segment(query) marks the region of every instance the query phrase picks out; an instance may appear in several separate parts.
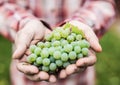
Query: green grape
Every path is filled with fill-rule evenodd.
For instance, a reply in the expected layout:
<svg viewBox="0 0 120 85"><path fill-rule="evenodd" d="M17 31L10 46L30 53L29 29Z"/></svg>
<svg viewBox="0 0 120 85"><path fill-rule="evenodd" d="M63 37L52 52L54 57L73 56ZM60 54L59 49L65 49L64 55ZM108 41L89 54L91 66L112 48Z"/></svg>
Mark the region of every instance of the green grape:
<svg viewBox="0 0 120 85"><path fill-rule="evenodd" d="M61 51L62 47L60 46L54 48L56 49L54 50Z"/></svg>
<svg viewBox="0 0 120 85"><path fill-rule="evenodd" d="M85 56L89 55L88 54L88 50L89 52L88 48L82 48L82 54Z"/></svg>
<svg viewBox="0 0 120 85"><path fill-rule="evenodd" d="M76 40L81 40L82 39L82 35L78 34L76 37Z"/></svg>
<svg viewBox="0 0 120 85"><path fill-rule="evenodd" d="M74 50L76 53L80 53L81 51L81 50L80 46L76 46L75 45Z"/></svg>
<svg viewBox="0 0 120 85"><path fill-rule="evenodd" d="M70 28L66 29L65 28L65 32L69 35L71 31L70 32Z"/></svg>
<svg viewBox="0 0 120 85"><path fill-rule="evenodd" d="M42 70L46 72L50 71L49 70L49 67L47 66L42 66Z"/></svg>
<svg viewBox="0 0 120 85"><path fill-rule="evenodd" d="M64 69L65 68L69 65L71 64L68 62L64 62L63 65Z"/></svg>
<svg viewBox="0 0 120 85"><path fill-rule="evenodd" d="M58 41L54 38L52 38L51 42L53 43L54 41Z"/></svg>
<svg viewBox="0 0 120 85"><path fill-rule="evenodd" d="M70 34L66 31L64 29L61 33L61 37L66 38L68 38L66 37Z"/></svg>
<svg viewBox="0 0 120 85"><path fill-rule="evenodd" d="M51 57L49 58L51 63L54 63L55 62L55 58L53 56L49 56Z"/></svg>
<svg viewBox="0 0 120 85"><path fill-rule="evenodd" d="M64 63L60 60L56 60L55 62L58 67L62 66L63 64Z"/></svg>
<svg viewBox="0 0 120 85"><path fill-rule="evenodd" d="M74 40L74 36L70 35L67 37L67 41L69 42L73 42Z"/></svg>
<svg viewBox="0 0 120 85"><path fill-rule="evenodd" d="M69 58L67 53L62 53L61 58L62 61L68 61L68 57Z"/></svg>
<svg viewBox="0 0 120 85"><path fill-rule="evenodd" d="M75 33L71 33L71 35L75 38L76 38L76 34Z"/></svg>
<svg viewBox="0 0 120 85"><path fill-rule="evenodd" d="M40 63L41 65L43 61L42 57L39 57L36 59L36 63L40 65Z"/></svg>
<svg viewBox="0 0 120 85"><path fill-rule="evenodd" d="M61 33L63 31L62 27L58 27L54 30L57 32Z"/></svg>
<svg viewBox="0 0 120 85"><path fill-rule="evenodd" d="M41 56L42 58L46 58L49 57L49 53L47 49L43 49L41 52Z"/></svg>
<svg viewBox="0 0 120 85"><path fill-rule="evenodd" d="M90 44L85 40L81 40L83 41L79 41L78 43L81 48L83 48L88 47L86 48L90 47Z"/></svg>
<svg viewBox="0 0 120 85"><path fill-rule="evenodd" d="M42 63L43 63L44 66L48 66L50 63L50 59L46 58L44 58Z"/></svg>
<svg viewBox="0 0 120 85"><path fill-rule="evenodd" d="M61 57L61 52L59 51L55 51L53 55L54 58L56 59L60 59Z"/></svg>
<svg viewBox="0 0 120 85"><path fill-rule="evenodd" d="M38 65L35 61L33 64L33 65L38 66L39 66L39 63Z"/></svg>
<svg viewBox="0 0 120 85"><path fill-rule="evenodd" d="M81 53L80 52L77 56L78 60L80 58L83 58L83 54Z"/></svg>
<svg viewBox="0 0 120 85"><path fill-rule="evenodd" d="M76 62L76 60L71 60L70 62L71 64L75 64Z"/></svg>
<svg viewBox="0 0 120 85"><path fill-rule="evenodd" d="M55 50L55 48L54 47L50 47L48 50L49 54L52 55L53 55L53 54Z"/></svg>
<svg viewBox="0 0 120 85"><path fill-rule="evenodd" d="M36 45L32 45L30 46L30 50L33 54L36 47Z"/></svg>
<svg viewBox="0 0 120 85"><path fill-rule="evenodd" d="M34 54L30 54L27 58L27 62L32 63L36 60L37 56Z"/></svg>
<svg viewBox="0 0 120 85"><path fill-rule="evenodd" d="M78 42L74 41L72 42L71 43L71 44L73 47L77 45L77 43Z"/></svg>
<svg viewBox="0 0 120 85"><path fill-rule="evenodd" d="M38 47L43 48L44 48L44 43L42 42L38 42L37 45Z"/></svg>
<svg viewBox="0 0 120 85"><path fill-rule="evenodd" d="M55 71L57 69L57 65L55 63L51 63L49 67L49 68L51 71Z"/></svg>
<svg viewBox="0 0 120 85"><path fill-rule="evenodd" d="M69 57L71 60L75 60L77 56L76 53L77 52L72 51L69 53Z"/></svg>
<svg viewBox="0 0 120 85"><path fill-rule="evenodd" d="M60 46L60 41L54 41L52 44L54 47L59 46Z"/></svg>
<svg viewBox="0 0 120 85"><path fill-rule="evenodd" d="M41 51L41 48L37 47L36 47L34 51L34 52L37 56L40 55Z"/></svg>
<svg viewBox="0 0 120 85"><path fill-rule="evenodd" d="M53 37L52 34L47 34L46 36L45 34L45 39L46 41L50 41L52 38Z"/></svg>
<svg viewBox="0 0 120 85"><path fill-rule="evenodd" d="M54 38L57 40L61 39L61 36L59 32L55 32L54 34Z"/></svg>
<svg viewBox="0 0 120 85"><path fill-rule="evenodd" d="M61 40L61 46L67 45L68 43L68 41L66 40Z"/></svg>
<svg viewBox="0 0 120 85"><path fill-rule="evenodd" d="M51 43L50 42L46 42L45 41L44 46L49 48L51 45Z"/></svg>
<svg viewBox="0 0 120 85"><path fill-rule="evenodd" d="M85 47L88 48L90 47L90 45L88 41L84 39L83 42L85 43Z"/></svg>
<svg viewBox="0 0 120 85"><path fill-rule="evenodd" d="M72 51L73 47L72 45L68 44L64 46L64 51L70 53L68 52Z"/></svg>

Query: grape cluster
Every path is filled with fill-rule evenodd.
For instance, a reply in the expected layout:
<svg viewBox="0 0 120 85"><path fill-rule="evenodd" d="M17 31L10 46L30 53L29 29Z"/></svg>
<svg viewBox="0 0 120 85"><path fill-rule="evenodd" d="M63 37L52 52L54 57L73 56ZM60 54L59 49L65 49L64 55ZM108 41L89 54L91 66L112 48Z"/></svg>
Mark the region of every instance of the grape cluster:
<svg viewBox="0 0 120 85"><path fill-rule="evenodd" d="M73 30L73 29L77 29L74 26L70 25L65 25L62 27L58 27L54 30L53 30L51 34L46 35L44 39L46 40L43 42L39 42L35 45L31 45L30 48L31 53L27 58L27 62L38 67L40 70L45 71L49 73L54 73L58 71L63 68L65 68L69 65L74 63L80 58L84 57L88 55L88 50L90 46L89 42L86 40L85 39L84 35L82 33L78 33Z"/></svg>

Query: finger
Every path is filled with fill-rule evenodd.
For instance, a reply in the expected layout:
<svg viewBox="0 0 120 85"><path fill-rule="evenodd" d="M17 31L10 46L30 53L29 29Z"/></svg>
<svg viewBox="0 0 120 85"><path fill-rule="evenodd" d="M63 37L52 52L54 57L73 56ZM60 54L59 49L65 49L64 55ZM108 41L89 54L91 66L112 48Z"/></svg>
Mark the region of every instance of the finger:
<svg viewBox="0 0 120 85"><path fill-rule="evenodd" d="M28 33L31 31L27 32L29 31L26 32L24 29L22 32L22 30L17 34L16 39L16 43L15 41L16 46L16 50L13 55L13 58L17 59L21 57L25 52L25 51L29 45L31 40L32 40L33 34L32 33Z"/></svg>
<svg viewBox="0 0 120 85"><path fill-rule="evenodd" d="M76 72L77 71L77 67L76 64L72 64L68 66L67 66L65 70L66 70L66 74L69 75L70 75Z"/></svg>
<svg viewBox="0 0 120 85"><path fill-rule="evenodd" d="M56 77L54 76L56 75L50 75L49 82L54 83L57 81Z"/></svg>
<svg viewBox="0 0 120 85"><path fill-rule="evenodd" d="M66 73L65 69L63 69L60 71L59 78L62 79L63 79L67 77L67 73Z"/></svg>
<svg viewBox="0 0 120 85"><path fill-rule="evenodd" d="M82 58L78 60L77 59L76 65L79 67L90 66L95 64L97 60L97 59L94 53L90 51L89 52L89 56L84 58Z"/></svg>
<svg viewBox="0 0 120 85"><path fill-rule="evenodd" d="M39 73L39 78L42 80L49 80L49 74L47 72L41 71Z"/></svg>
<svg viewBox="0 0 120 85"><path fill-rule="evenodd" d="M17 65L17 69L22 72L26 74L35 74L39 72L38 68L35 66L25 63L18 63Z"/></svg>
<svg viewBox="0 0 120 85"><path fill-rule="evenodd" d="M33 75L29 75L25 74L25 75L29 80L34 81L40 81L39 75L37 74Z"/></svg>
<svg viewBox="0 0 120 85"><path fill-rule="evenodd" d="M90 44L90 45L95 51L100 52L102 51L102 49L99 43L99 41L97 37L94 32L93 32L91 28L88 28L84 29L84 30L86 38Z"/></svg>

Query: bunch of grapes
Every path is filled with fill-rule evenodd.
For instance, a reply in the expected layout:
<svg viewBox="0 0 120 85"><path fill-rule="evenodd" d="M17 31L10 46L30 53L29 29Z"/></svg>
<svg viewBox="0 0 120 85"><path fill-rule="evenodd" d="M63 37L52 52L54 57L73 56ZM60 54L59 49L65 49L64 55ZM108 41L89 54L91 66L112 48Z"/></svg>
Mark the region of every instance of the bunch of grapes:
<svg viewBox="0 0 120 85"><path fill-rule="evenodd" d="M84 35L81 30L78 29L78 28L67 23L63 26L62 27L58 27L49 34L44 37L44 41L43 42L39 42L35 45L31 45L30 48L31 53L27 58L27 62L38 67L40 71L41 70L50 73L54 73L60 71L62 69L67 67L68 65L76 63L76 61L80 58L86 57L88 54L88 50L90 46L89 42L86 40Z"/></svg>

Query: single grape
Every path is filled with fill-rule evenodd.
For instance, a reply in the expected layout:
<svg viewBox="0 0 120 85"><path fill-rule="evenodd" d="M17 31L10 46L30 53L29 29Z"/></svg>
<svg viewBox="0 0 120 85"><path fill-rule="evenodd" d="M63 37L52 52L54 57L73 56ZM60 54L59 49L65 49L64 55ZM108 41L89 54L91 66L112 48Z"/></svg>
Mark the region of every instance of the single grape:
<svg viewBox="0 0 120 85"><path fill-rule="evenodd" d="M38 47L43 48L44 48L44 43L42 42L38 42L37 45Z"/></svg>
<svg viewBox="0 0 120 85"><path fill-rule="evenodd" d="M33 54L36 47L36 45L32 45L30 46L30 50Z"/></svg>
<svg viewBox="0 0 120 85"><path fill-rule="evenodd" d="M64 63L60 60L56 60L55 62L58 67L62 66L63 64Z"/></svg>
<svg viewBox="0 0 120 85"><path fill-rule="evenodd" d="M77 56L76 53L77 52L72 51L69 53L69 57L71 60L75 60Z"/></svg>
<svg viewBox="0 0 120 85"><path fill-rule="evenodd" d="M49 67L47 66L42 66L42 70L46 72L50 71L49 70Z"/></svg>
<svg viewBox="0 0 120 85"><path fill-rule="evenodd" d="M73 42L74 40L74 36L70 35L67 37L67 41L69 42Z"/></svg>
<svg viewBox="0 0 120 85"><path fill-rule="evenodd" d="M71 33L71 35L75 38L76 38L76 34L75 33Z"/></svg>
<svg viewBox="0 0 120 85"><path fill-rule="evenodd" d="M46 58L49 57L49 53L47 49L43 49L41 52L41 56L42 58Z"/></svg>
<svg viewBox="0 0 120 85"><path fill-rule="evenodd" d="M78 34L76 37L76 40L81 40L82 39L82 35Z"/></svg>
<svg viewBox="0 0 120 85"><path fill-rule="evenodd" d="M40 65L35 62L32 64L38 67Z"/></svg>
<svg viewBox="0 0 120 85"><path fill-rule="evenodd" d="M68 57L69 58L67 53L62 53L61 58L62 61L68 61Z"/></svg>
<svg viewBox="0 0 120 85"><path fill-rule="evenodd" d="M72 41L74 42L71 42L71 45L74 46L72 47L77 46L77 42L76 41Z"/></svg>
<svg viewBox="0 0 120 85"><path fill-rule="evenodd" d="M51 57L49 58L51 63L54 63L55 62L55 58L53 56L49 56Z"/></svg>
<svg viewBox="0 0 120 85"><path fill-rule="evenodd" d="M32 54L30 54L27 58L27 62L32 63L36 60L37 56L38 55Z"/></svg>
<svg viewBox="0 0 120 85"><path fill-rule="evenodd" d="M66 31L64 29L61 33L61 37L66 38L68 38L66 37L70 34Z"/></svg>
<svg viewBox="0 0 120 85"><path fill-rule="evenodd" d="M42 64L43 59L41 58L43 57L39 57L36 59L36 63L40 65L41 64Z"/></svg>
<svg viewBox="0 0 120 85"><path fill-rule="evenodd" d="M44 66L48 66L50 63L50 59L46 58L44 58L42 63L43 63Z"/></svg>
<svg viewBox="0 0 120 85"><path fill-rule="evenodd" d="M39 56L41 52L41 48L37 47L36 47L34 51L34 53L38 56Z"/></svg>
<svg viewBox="0 0 120 85"><path fill-rule="evenodd" d="M46 36L45 34L45 39L46 41L50 41L52 38L53 37L52 34L47 34Z"/></svg>
<svg viewBox="0 0 120 85"><path fill-rule="evenodd" d="M60 41L54 41L52 44L54 47L59 46L60 46Z"/></svg>
<svg viewBox="0 0 120 85"><path fill-rule="evenodd" d="M81 53L80 52L77 56L78 60L80 58L83 58L83 54Z"/></svg>
<svg viewBox="0 0 120 85"><path fill-rule="evenodd" d="M55 50L55 48L54 47L50 47L48 50L49 54L52 55L53 55L53 54Z"/></svg>
<svg viewBox="0 0 120 85"><path fill-rule="evenodd" d="M54 38L57 40L61 39L61 36L59 32L55 32L54 34Z"/></svg>
<svg viewBox="0 0 120 85"><path fill-rule="evenodd" d="M51 45L51 43L49 42L45 42L44 45L45 47L49 48Z"/></svg>
<svg viewBox="0 0 120 85"><path fill-rule="evenodd" d="M68 41L66 40L61 40L61 46L64 46L68 44Z"/></svg>
<svg viewBox="0 0 120 85"><path fill-rule="evenodd" d="M80 53L81 51L81 50L80 46L76 46L75 45L74 50L76 53Z"/></svg>
<svg viewBox="0 0 120 85"><path fill-rule="evenodd" d="M88 50L89 52L88 48L82 48L82 54L85 56L89 55L88 54Z"/></svg>
<svg viewBox="0 0 120 85"><path fill-rule="evenodd" d="M55 51L53 55L54 58L56 59L60 59L61 57L61 52L59 51Z"/></svg>
<svg viewBox="0 0 120 85"><path fill-rule="evenodd" d="M81 40L85 43L85 47L88 48L90 47L90 44L87 40L83 39L85 40Z"/></svg>
<svg viewBox="0 0 120 85"><path fill-rule="evenodd" d="M71 64L68 62L64 62L63 65L64 69L65 68L69 65Z"/></svg>
<svg viewBox="0 0 120 85"><path fill-rule="evenodd" d="M64 51L70 53L68 52L72 51L73 47L72 45L68 44L64 46Z"/></svg>
<svg viewBox="0 0 120 85"><path fill-rule="evenodd" d="M63 50L62 46L57 46L59 47L55 47L56 52L57 51L61 51L62 48Z"/></svg>
<svg viewBox="0 0 120 85"><path fill-rule="evenodd" d="M52 71L54 71L58 68L57 67L55 63L51 63L49 67L49 69Z"/></svg>
<svg viewBox="0 0 120 85"><path fill-rule="evenodd" d="M71 31L70 32L70 28L66 29L65 28L65 32L69 35Z"/></svg>
<svg viewBox="0 0 120 85"><path fill-rule="evenodd" d="M85 40L81 40L83 41L79 41L78 43L81 48L83 48L88 47L86 48L90 47L90 44Z"/></svg>
<svg viewBox="0 0 120 85"><path fill-rule="evenodd" d="M57 32L61 33L63 31L62 27L58 27L54 30Z"/></svg>

